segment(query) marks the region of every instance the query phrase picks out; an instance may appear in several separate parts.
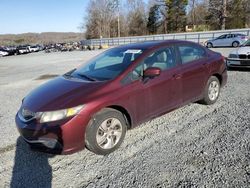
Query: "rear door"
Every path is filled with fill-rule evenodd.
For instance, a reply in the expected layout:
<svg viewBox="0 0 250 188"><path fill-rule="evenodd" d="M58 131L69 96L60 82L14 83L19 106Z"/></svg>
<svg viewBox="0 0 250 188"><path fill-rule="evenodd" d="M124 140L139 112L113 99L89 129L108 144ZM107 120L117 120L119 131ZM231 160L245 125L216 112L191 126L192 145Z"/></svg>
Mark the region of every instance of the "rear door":
<svg viewBox="0 0 250 188"><path fill-rule="evenodd" d="M187 103L199 99L202 95L205 84L207 80L208 71L207 56L206 52L203 48L198 46L199 45L191 44L192 45L186 44L181 44L177 46L177 47L181 63L182 75L182 101L183 103Z"/></svg>
<svg viewBox="0 0 250 188"><path fill-rule="evenodd" d="M225 39L225 44L223 45L228 46L232 46L233 41L234 43L235 35L233 34L228 34L227 37L226 41Z"/></svg>

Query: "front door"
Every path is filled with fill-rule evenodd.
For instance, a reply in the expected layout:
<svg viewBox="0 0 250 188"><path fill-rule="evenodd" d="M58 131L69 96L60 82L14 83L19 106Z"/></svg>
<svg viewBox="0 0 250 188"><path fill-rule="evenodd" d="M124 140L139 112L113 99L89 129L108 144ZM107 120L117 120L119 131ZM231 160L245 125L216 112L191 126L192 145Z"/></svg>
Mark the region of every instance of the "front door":
<svg viewBox="0 0 250 188"><path fill-rule="evenodd" d="M155 50L149 55L139 64L123 79L122 84L124 85L123 89L128 94L126 94L129 99L129 105L127 106L132 106L131 110L136 124L141 122L158 116L174 108L182 103L182 84L181 65L177 63L174 47L164 47L159 49ZM157 67L161 69L161 74L157 77L151 78L147 78L143 77L143 72L150 67Z"/></svg>
<svg viewBox="0 0 250 188"><path fill-rule="evenodd" d="M174 48L172 47L164 47L159 49L158 49L151 53L148 57L144 59L144 70L150 67L156 67L160 68L162 72L161 72L160 76L144 81L144 87L146 91L147 98L148 112L149 117L154 117L159 115L170 110L181 102L181 67L177 63L175 55ZM143 78L146 79L148 78Z"/></svg>

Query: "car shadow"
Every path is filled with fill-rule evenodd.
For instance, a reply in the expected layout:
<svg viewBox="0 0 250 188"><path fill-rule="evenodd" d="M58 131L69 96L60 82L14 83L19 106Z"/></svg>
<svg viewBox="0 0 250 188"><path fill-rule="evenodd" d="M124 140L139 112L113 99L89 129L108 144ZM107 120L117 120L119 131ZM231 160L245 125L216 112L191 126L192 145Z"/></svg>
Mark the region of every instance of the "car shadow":
<svg viewBox="0 0 250 188"><path fill-rule="evenodd" d="M231 67L233 68L229 67L231 68L227 69L227 71L241 72L250 72L250 68L239 68Z"/></svg>
<svg viewBox="0 0 250 188"><path fill-rule="evenodd" d="M51 155L37 152L31 151L27 143L20 137L19 137L16 144L15 161L12 173L12 177L10 186L11 188L22 187L22 188L29 187L38 187L49 188L51 187L52 177L52 168L49 164L48 159L54 155Z"/></svg>

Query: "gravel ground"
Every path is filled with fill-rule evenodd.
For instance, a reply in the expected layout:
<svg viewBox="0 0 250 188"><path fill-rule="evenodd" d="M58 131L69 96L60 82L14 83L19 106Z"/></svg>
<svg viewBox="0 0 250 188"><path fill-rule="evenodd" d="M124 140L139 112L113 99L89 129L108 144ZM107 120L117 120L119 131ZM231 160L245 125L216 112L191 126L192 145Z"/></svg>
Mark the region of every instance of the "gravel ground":
<svg viewBox="0 0 250 188"><path fill-rule="evenodd" d="M228 84L223 90L217 103L211 106L206 106L198 104L191 104L143 124L135 129L128 131L124 142L118 150L107 156L98 156L86 150L67 156L56 156L30 151L28 146L20 138L15 126L14 117L20 105L21 100L30 90L47 81L46 77L61 74L77 66L101 51L88 51L84 52L52 53L50 54L40 53L0 58L0 100L1 104L0 113L0 187L112 187L250 187L250 86L250 72L236 70L228 72ZM232 49L219 49L214 49L226 56Z"/></svg>

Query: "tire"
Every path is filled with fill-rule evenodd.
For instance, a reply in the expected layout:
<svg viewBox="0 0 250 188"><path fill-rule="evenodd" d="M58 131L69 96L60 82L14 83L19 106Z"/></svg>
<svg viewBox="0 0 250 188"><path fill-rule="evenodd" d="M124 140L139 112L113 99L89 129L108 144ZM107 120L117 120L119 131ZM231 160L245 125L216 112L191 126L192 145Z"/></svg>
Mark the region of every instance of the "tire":
<svg viewBox="0 0 250 188"><path fill-rule="evenodd" d="M126 121L122 113L116 110L109 108L105 108L96 114L91 120L88 125L86 129L85 136L85 142L87 149L88 149L94 153L100 155L105 155L109 154L115 150L120 146L124 139L126 132L127 128Z"/></svg>
<svg viewBox="0 0 250 188"><path fill-rule="evenodd" d="M213 76L212 76L208 79L204 92L204 97L200 102L206 105L210 105L215 103L217 100L219 96L220 92L220 83L217 77Z"/></svg>
<svg viewBox="0 0 250 188"><path fill-rule="evenodd" d="M232 44L232 47L238 47L239 46L239 42L238 41L234 41Z"/></svg>
<svg viewBox="0 0 250 188"><path fill-rule="evenodd" d="M213 46L214 45L210 42L209 43L208 42L206 46L208 47L206 48L212 48Z"/></svg>

